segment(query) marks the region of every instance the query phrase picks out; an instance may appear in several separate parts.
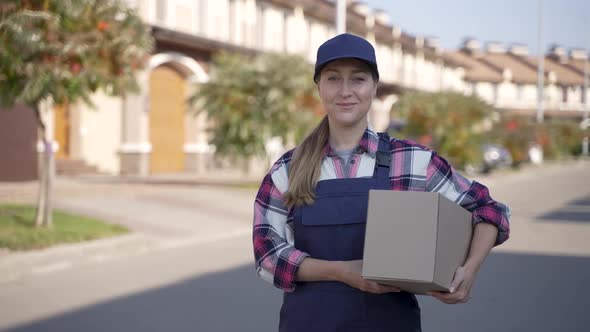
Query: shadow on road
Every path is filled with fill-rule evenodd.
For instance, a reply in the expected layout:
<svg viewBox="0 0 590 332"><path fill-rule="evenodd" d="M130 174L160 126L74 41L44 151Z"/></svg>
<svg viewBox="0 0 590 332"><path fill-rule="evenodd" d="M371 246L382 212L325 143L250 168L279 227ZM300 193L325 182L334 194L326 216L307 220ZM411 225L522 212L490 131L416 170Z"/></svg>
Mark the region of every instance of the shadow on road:
<svg viewBox="0 0 590 332"><path fill-rule="evenodd" d="M584 197L578 198L569 202L565 205L557 209L544 214L537 218L544 221L554 221L577 222L586 222L590 223L590 196L586 196Z"/></svg>
<svg viewBox="0 0 590 332"><path fill-rule="evenodd" d="M589 303L590 257L566 257L496 253L489 258L481 272L472 294L473 298L470 303L461 305L445 305L427 297L419 297L423 315L423 331L528 331L543 332L587 330L590 325L590 315L586 314ZM113 300L7 330L7 332L58 331L110 331L142 332L149 331L203 331L207 332L246 331L276 331L281 293L255 277L252 266L248 265L223 272L199 277L161 288Z"/></svg>

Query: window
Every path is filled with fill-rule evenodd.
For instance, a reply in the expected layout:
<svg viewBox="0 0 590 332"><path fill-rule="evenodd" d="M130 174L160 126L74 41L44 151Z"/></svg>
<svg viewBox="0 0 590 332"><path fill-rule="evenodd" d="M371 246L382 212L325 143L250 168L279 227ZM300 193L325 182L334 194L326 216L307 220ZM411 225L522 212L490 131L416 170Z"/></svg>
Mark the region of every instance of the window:
<svg viewBox="0 0 590 332"><path fill-rule="evenodd" d="M256 18L257 16L256 23L257 28L256 43L257 47L262 50L264 49L264 45L265 23L265 9L262 5L258 5L256 11L257 13Z"/></svg>
<svg viewBox="0 0 590 332"><path fill-rule="evenodd" d="M282 43L282 51L286 53L289 51L287 47L288 42L289 38L289 24L290 18L289 20L289 15L286 11L284 12L283 13L283 31L282 38L280 42Z"/></svg>
<svg viewBox="0 0 590 332"><path fill-rule="evenodd" d="M470 93L473 95L478 96L477 91L477 87L475 82L471 82L469 83Z"/></svg>
<svg viewBox="0 0 590 332"><path fill-rule="evenodd" d="M493 84L492 89L493 96L492 96L494 104L498 102L498 84Z"/></svg>
<svg viewBox="0 0 590 332"><path fill-rule="evenodd" d="M523 99L523 89L524 89L523 85L519 84L516 87L516 100L518 101L522 101Z"/></svg>
<svg viewBox="0 0 590 332"><path fill-rule="evenodd" d="M164 23L166 22L167 14L167 0L156 0L156 21L160 23Z"/></svg>
<svg viewBox="0 0 590 332"><path fill-rule="evenodd" d="M197 17L196 15L199 26L198 31L202 34L206 35L208 29L207 28L207 19L209 15L207 5L207 1L203 0L199 0L197 6L199 11L199 15Z"/></svg>
<svg viewBox="0 0 590 332"><path fill-rule="evenodd" d="M581 103L584 104L586 103L586 95L588 91L587 89L584 89L583 85L580 89L581 93L580 94L581 98L580 99Z"/></svg>
<svg viewBox="0 0 590 332"><path fill-rule="evenodd" d="M236 27L240 27L239 26L236 13L236 5L235 0L230 0L229 3L229 38L230 42L236 43L237 45L237 38Z"/></svg>
<svg viewBox="0 0 590 332"><path fill-rule="evenodd" d="M562 101L563 103L567 103L568 101L568 90L567 86L563 86L561 87L562 89Z"/></svg>

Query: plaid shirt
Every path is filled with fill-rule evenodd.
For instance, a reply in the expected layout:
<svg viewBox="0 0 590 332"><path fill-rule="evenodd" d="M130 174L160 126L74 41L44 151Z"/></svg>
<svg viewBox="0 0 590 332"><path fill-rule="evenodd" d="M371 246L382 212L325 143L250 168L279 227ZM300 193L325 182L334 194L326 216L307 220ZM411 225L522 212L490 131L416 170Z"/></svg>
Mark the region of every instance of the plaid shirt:
<svg viewBox="0 0 590 332"><path fill-rule="evenodd" d="M391 138L391 152L390 181L392 190L438 192L471 212L474 224L483 222L495 225L499 230L495 245L501 244L508 238L510 209L504 204L494 201L490 196L487 188L481 184L467 179L453 169L446 160L428 148L411 141ZM284 203L283 194L288 190L288 166L291 160L293 149L283 155L272 167L263 180L254 204L253 244L258 276L283 290L289 292L295 290L295 277L298 266L309 255L294 247L294 234L293 219L289 210ZM353 154L349 174L344 174L341 160L332 150L330 146L326 144L321 168L320 181L330 179L340 178L369 177L373 175L379 138L373 130L367 129Z"/></svg>

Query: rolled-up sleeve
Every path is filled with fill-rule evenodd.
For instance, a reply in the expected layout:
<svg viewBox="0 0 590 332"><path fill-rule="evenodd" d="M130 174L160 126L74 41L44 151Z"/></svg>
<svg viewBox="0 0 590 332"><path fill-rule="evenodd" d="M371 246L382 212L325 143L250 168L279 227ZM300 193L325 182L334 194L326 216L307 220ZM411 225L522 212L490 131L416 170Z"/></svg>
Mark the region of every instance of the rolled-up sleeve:
<svg viewBox="0 0 590 332"><path fill-rule="evenodd" d="M498 234L494 245L499 245L507 240L510 234L509 219L511 213L509 207L504 204L494 200L490 195L488 188L480 183L468 179L459 173L443 158L433 152L427 171L427 190L439 192L446 197L460 205L472 213L473 223L475 224L483 222L494 225L498 230Z"/></svg>
<svg viewBox="0 0 590 332"><path fill-rule="evenodd" d="M273 179L273 174L277 181L286 184L286 170L272 169L270 173L266 175L260 187L254 203L253 244L257 274L263 279L271 283L276 287L289 293L295 289L295 278L297 270L301 263L308 255L294 247L292 221L289 216L289 212L284 203L283 196L284 190L279 190Z"/></svg>

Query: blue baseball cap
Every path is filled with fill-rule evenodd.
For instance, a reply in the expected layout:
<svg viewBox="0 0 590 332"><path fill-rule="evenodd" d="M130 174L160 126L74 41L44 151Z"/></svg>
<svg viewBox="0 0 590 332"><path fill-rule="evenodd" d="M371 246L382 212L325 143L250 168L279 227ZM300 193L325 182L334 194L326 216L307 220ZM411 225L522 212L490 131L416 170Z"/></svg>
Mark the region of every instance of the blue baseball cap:
<svg viewBox="0 0 590 332"><path fill-rule="evenodd" d="M317 84L317 79L323 67L332 61L345 58L354 58L366 62L379 80L379 75L374 47L366 40L358 36L347 33L344 33L330 39L323 43L318 49L315 67L314 80Z"/></svg>

